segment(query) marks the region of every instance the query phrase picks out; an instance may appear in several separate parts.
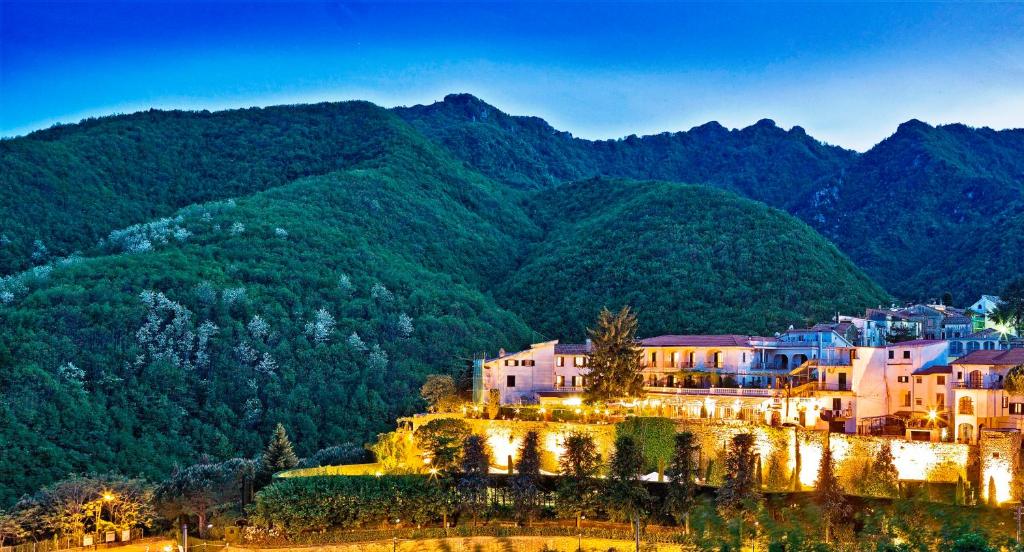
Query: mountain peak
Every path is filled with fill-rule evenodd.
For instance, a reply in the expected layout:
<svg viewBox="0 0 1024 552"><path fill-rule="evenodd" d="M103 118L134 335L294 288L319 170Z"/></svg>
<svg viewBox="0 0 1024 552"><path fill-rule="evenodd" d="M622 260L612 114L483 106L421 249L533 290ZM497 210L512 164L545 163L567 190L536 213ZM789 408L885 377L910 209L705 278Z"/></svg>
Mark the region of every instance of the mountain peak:
<svg viewBox="0 0 1024 552"><path fill-rule="evenodd" d="M911 132L918 132L931 130L933 127L926 123L915 118L900 124L897 129L896 134Z"/></svg>

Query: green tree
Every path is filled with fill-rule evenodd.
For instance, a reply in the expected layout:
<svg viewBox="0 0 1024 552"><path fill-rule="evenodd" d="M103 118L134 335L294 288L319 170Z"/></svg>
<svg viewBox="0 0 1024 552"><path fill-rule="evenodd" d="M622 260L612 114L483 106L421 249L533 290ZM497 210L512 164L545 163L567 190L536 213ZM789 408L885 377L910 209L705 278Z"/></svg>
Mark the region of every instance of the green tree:
<svg viewBox="0 0 1024 552"><path fill-rule="evenodd" d="M910 327L904 325L892 326L887 334L886 333L885 339L887 343L892 344L913 340L918 337L914 334Z"/></svg>
<svg viewBox="0 0 1024 552"><path fill-rule="evenodd" d="M665 513L672 517L676 522L684 524L686 533L690 534L690 514L696 504L696 489L695 478L698 471L698 467L695 461L695 454L698 449L695 445L693 433L683 432L675 435L673 453L666 473L668 480L664 505Z"/></svg>
<svg viewBox="0 0 1024 552"><path fill-rule="evenodd" d="M869 487L872 493L878 496L890 498L899 497L899 476L892 451L892 443L886 440L882 442L878 452L871 465Z"/></svg>
<svg viewBox="0 0 1024 552"><path fill-rule="evenodd" d="M428 375L420 390L421 397L426 401L429 411L434 412L450 412L457 408L459 401L455 384L451 376L434 374Z"/></svg>
<svg viewBox="0 0 1024 552"><path fill-rule="evenodd" d="M517 472L510 482L514 502L517 513L524 522L529 525L540 505L541 492L540 483L540 460L539 437L537 431L528 431L524 438L515 467Z"/></svg>
<svg viewBox="0 0 1024 552"><path fill-rule="evenodd" d="M463 507L471 513L475 527L479 512L487 507L487 493L489 478L489 455L486 442L482 436L476 435L469 435L464 442L461 466L461 475L459 480L458 487Z"/></svg>
<svg viewBox="0 0 1024 552"><path fill-rule="evenodd" d="M260 461L260 470L262 481L267 483L273 474L294 468L299 462L283 424L277 423L274 432L264 451Z"/></svg>
<svg viewBox="0 0 1024 552"><path fill-rule="evenodd" d="M417 447L426 452L430 455L431 465L444 474L457 469L460 465L462 448L471 431L469 426L464 420L456 418L439 418L430 421L416 429L415 435Z"/></svg>
<svg viewBox="0 0 1024 552"><path fill-rule="evenodd" d="M585 397L589 403L602 402L625 396L639 396L643 394L643 381L641 371L641 350L636 340L637 319L628 306L624 306L616 315L605 308L601 310L596 329L587 329L592 343L589 360L589 371L586 378Z"/></svg>
<svg viewBox="0 0 1024 552"><path fill-rule="evenodd" d="M596 479L600 468L600 459L594 439L591 435L581 432L574 432L565 436L563 443L564 452L559 460L561 475L556 492L558 503L566 510L574 513L576 520L576 527L579 528L581 517L594 511L599 504L598 496L599 486Z"/></svg>
<svg viewBox="0 0 1024 552"><path fill-rule="evenodd" d="M645 470L650 471L656 470L660 475L664 474L665 467L672 457L674 451L676 432L676 423L669 418L657 417L632 416L616 424L616 435L629 435L634 441L640 445L645 461Z"/></svg>
<svg viewBox="0 0 1024 552"><path fill-rule="evenodd" d="M1012 320L1012 327L1016 329L1018 334L1021 334L1022 325L1024 325L1024 277L1018 276L1004 287L1000 295L1001 304L999 309L1006 312L1008 318Z"/></svg>
<svg viewBox="0 0 1024 552"><path fill-rule="evenodd" d="M814 495L815 502L821 509L826 543L831 543L832 529L836 522L849 513L849 507L839 481L835 473L835 467L828 438L827 436L822 448L821 460Z"/></svg>
<svg viewBox="0 0 1024 552"><path fill-rule="evenodd" d="M168 519L196 517L197 523L199 537L204 537L208 518L215 507L229 502L237 496L237 488L234 480L235 474L228 472L223 464L203 463L175 470L168 479L159 485L156 491L156 501L163 516Z"/></svg>
<svg viewBox="0 0 1024 552"><path fill-rule="evenodd" d="M716 503L721 516L727 519L737 520L739 540L742 544L744 521L752 517L760 507L761 493L755 479L755 468L754 437L746 432L734 436L726 453L724 478L716 496Z"/></svg>
<svg viewBox="0 0 1024 552"><path fill-rule="evenodd" d="M614 516L630 522L634 531L636 551L640 551L640 537L642 524L650 513L651 497L643 482L644 458L640 447L631 436L623 435L616 438L614 451L610 460L604 499L605 505Z"/></svg>

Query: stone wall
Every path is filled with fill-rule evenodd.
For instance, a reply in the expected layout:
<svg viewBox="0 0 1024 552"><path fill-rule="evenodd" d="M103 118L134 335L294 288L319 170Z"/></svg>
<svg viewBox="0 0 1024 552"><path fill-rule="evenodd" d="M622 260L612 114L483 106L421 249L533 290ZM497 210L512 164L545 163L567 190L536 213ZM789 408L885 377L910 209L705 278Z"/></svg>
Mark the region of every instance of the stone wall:
<svg viewBox="0 0 1024 552"><path fill-rule="evenodd" d="M765 485L771 490L810 489L816 482L825 435L823 431L753 425L735 420L686 419L677 421L678 430L693 432L697 444L702 479L713 486L721 483L725 451L733 436L740 433L754 434ZM831 447L839 476L845 482L852 482L862 475L882 446L891 446L896 467L902 480L954 483L960 478L967 479L971 446L966 444L911 441L887 438L833 433L830 437ZM542 445L542 468L547 471L556 472L564 436L574 431L581 431L593 435L603 458L607 458L613 447L616 426L612 425L472 419L468 421L475 432L486 436L493 453L493 465L506 467L509 455L515 457L526 431L538 431ZM987 471L1001 481L998 468L994 467ZM1004 451L1001 456L1004 460L1009 453ZM1012 443L1002 448L1013 448ZM990 462L993 467L1002 464Z"/></svg>

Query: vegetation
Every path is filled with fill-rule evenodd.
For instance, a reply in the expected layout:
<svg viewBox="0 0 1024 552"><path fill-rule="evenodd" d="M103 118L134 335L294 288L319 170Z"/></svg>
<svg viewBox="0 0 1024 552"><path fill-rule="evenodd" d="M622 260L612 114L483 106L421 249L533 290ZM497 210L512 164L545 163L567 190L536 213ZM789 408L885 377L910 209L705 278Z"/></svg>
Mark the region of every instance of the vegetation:
<svg viewBox="0 0 1024 552"><path fill-rule="evenodd" d="M459 403L458 392L453 379L450 375L430 375L426 379L419 393L426 403L429 410L433 412L450 412L454 411Z"/></svg>
<svg viewBox="0 0 1024 552"><path fill-rule="evenodd" d="M460 465L462 460L461 456L465 442L470 435L470 427L464 420L456 418L437 418L417 428L415 435L417 446L428 454L432 466L441 472L447 472L457 469Z"/></svg>
<svg viewBox="0 0 1024 552"><path fill-rule="evenodd" d="M664 511L678 524L684 524L686 533L690 534L690 515L696 504L696 487L695 478L699 471L695 456L697 450L692 433L682 432L675 435L672 456L666 472L668 479L666 495L664 501Z"/></svg>
<svg viewBox="0 0 1024 552"><path fill-rule="evenodd" d="M461 470L458 488L464 506L471 514L475 526L479 514L487 505L487 492L489 477L489 454L484 438L478 435L470 435L464 442Z"/></svg>
<svg viewBox="0 0 1024 552"><path fill-rule="evenodd" d="M617 314L613 314L606 308L602 308L598 320L597 328L587 330L593 345L589 357L584 395L589 403L602 402L622 397L637 397L643 394L643 380L641 372L641 351L636 338L637 319L628 306L624 306Z"/></svg>
<svg viewBox="0 0 1024 552"><path fill-rule="evenodd" d="M264 477L268 477L276 473L296 467L299 461L293 450L292 445L288 437L285 429L283 425L279 423L276 427L274 433L263 454L261 457L260 472Z"/></svg>
<svg viewBox="0 0 1024 552"><path fill-rule="evenodd" d="M833 527L841 518L849 514L849 506L845 498L843 490L835 473L835 466L832 456L830 444L826 435L826 440L822 448L821 460L819 465L818 478L815 485L815 501L822 511L822 520L824 528L824 541L830 544Z"/></svg>
<svg viewBox="0 0 1024 552"><path fill-rule="evenodd" d="M561 476L556 493L559 506L575 514L577 528L580 527L581 518L598 510L600 506L598 476L601 462L594 439L587 433L574 432L566 436L563 442L564 451L560 459Z"/></svg>
<svg viewBox="0 0 1024 552"><path fill-rule="evenodd" d="M402 110L387 111L363 102L211 112L149 112L91 120L0 142L0 419L0 442L15 443L0 459L0 508L71 473L116 472L160 481L177 466L257 456L277 422L288 428L298 457L347 443L368 443L397 417L424 409L418 394L428 375L450 376L458 389L467 387L468 359L477 352L520 347L545 335L578 339L603 305L635 304L642 314L637 331L765 332L889 299L886 294L808 228L787 215L723 191L679 184L598 180L532 190L476 165ZM751 163L726 188L743 192L792 180L793 172L759 176L768 150L779 167L805 158L806 147L825 156L842 152L799 137L784 151L766 146L779 131L764 125L748 132L724 134ZM609 146L609 159L628 153L636 167L653 166L632 141ZM705 183L739 165L732 161L685 179ZM681 167L690 154L679 150L672 163ZM772 255L752 256L771 243ZM714 305L715 316L694 316Z"/></svg>
<svg viewBox="0 0 1024 552"><path fill-rule="evenodd" d="M528 525L532 521L541 503L539 434L535 431L528 431L524 437L515 466L516 474L511 480L511 488L515 509L519 517Z"/></svg>
<svg viewBox="0 0 1024 552"><path fill-rule="evenodd" d="M657 471L659 475L664 475L666 466L675 452L677 429L674 421L668 418L658 417L632 416L616 424L616 436L628 435L640 446L645 462L644 467L645 473L652 471Z"/></svg>
<svg viewBox="0 0 1024 552"><path fill-rule="evenodd" d="M743 542L743 522L753 519L760 508L761 495L760 486L756 481L754 443L753 434L742 433L734 436L728 449L725 462L725 473L723 484L719 487L717 495L717 504L721 516L726 519L734 519L737 524L739 542Z"/></svg>
<svg viewBox="0 0 1024 552"><path fill-rule="evenodd" d="M616 438L614 452L610 460L606 484L605 496L606 508L614 515L631 523L635 536L637 552L640 548L640 536L643 524L651 512L651 497L642 481L644 460L641 448L630 436L623 435Z"/></svg>

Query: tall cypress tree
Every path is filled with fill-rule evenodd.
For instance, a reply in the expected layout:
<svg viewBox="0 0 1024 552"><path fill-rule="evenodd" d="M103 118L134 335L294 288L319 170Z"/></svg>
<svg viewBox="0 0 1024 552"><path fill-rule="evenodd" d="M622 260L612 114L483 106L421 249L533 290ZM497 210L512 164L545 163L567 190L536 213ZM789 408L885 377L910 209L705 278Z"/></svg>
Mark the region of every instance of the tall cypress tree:
<svg viewBox="0 0 1024 552"><path fill-rule="evenodd" d="M560 459L561 476L557 491L557 496L559 504L576 515L576 527L579 528L581 516L596 509L598 504L597 495L597 474L600 464L600 458L593 437L586 433L576 432L565 437L563 444L565 450Z"/></svg>
<svg viewBox="0 0 1024 552"><path fill-rule="evenodd" d="M733 518L737 520L740 543L742 544L744 519L753 516L760 504L761 495L759 487L756 482L754 444L753 434L735 434L726 455L724 481L718 490L717 505L722 517L728 519Z"/></svg>
<svg viewBox="0 0 1024 552"><path fill-rule="evenodd" d="M835 467L830 448L829 440L827 435L823 447L814 497L816 502L822 511L826 544L831 542L832 527L838 519L849 513L849 507L839 481L835 473Z"/></svg>
<svg viewBox="0 0 1024 552"><path fill-rule="evenodd" d="M519 459L516 464L516 474L511 482L514 502L518 513L523 520L528 526L540 504L540 463L539 436L536 431L529 431L525 437L519 455Z"/></svg>
<svg viewBox="0 0 1024 552"><path fill-rule="evenodd" d="M696 503L695 497L696 485L694 481L698 468L694 459L694 454L697 448L694 444L693 434L688 432L676 434L673 453L666 474L669 478L664 506L665 512L675 519L676 523L684 523L687 535L690 531L690 513Z"/></svg>
<svg viewBox="0 0 1024 552"><path fill-rule="evenodd" d="M631 436L621 435L615 439L615 450L610 461L609 472L606 482L606 502L611 513L630 521L633 526L637 552L640 550L640 534L641 524L649 513L651 498L642 480L644 460L641 448Z"/></svg>
<svg viewBox="0 0 1024 552"><path fill-rule="evenodd" d="M463 454L461 469L462 473L459 482L459 488L462 504L471 511L475 526L477 522L478 513L487 506L487 490L489 478L489 459L485 439L478 435L471 435L464 440Z"/></svg>
<svg viewBox="0 0 1024 552"><path fill-rule="evenodd" d="M586 378L585 397L589 403L602 402L625 396L639 396L643 394L643 381L641 371L641 363L642 351L638 345L636 337L637 319L626 305L615 315L606 308L600 312L597 329L587 329L592 343L589 360L589 371Z"/></svg>

